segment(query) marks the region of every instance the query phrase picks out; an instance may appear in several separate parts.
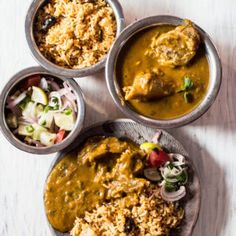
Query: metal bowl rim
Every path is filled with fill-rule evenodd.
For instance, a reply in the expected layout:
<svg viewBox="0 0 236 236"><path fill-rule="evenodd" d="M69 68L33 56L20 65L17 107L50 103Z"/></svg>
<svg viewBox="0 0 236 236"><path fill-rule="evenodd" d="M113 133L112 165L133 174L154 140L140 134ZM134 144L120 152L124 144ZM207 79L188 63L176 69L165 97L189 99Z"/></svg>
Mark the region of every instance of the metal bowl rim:
<svg viewBox="0 0 236 236"><path fill-rule="evenodd" d="M192 168L197 179L198 185L200 186L198 194L198 205L196 214L191 226L191 231L189 235L187 236L190 236L192 233L195 227L200 214L201 202L202 201L201 196L201 182L200 180L198 171L196 169L194 164L185 148L180 141L176 139L173 135L168 132L164 130L160 130L162 131L167 135L174 139L177 144L182 147L183 151L187 157L189 162L190 162ZM66 150L63 150L57 153L55 157L48 170L46 179L45 179L43 191L43 199L46 188L47 180L50 174L55 167L65 156L67 154L70 152L75 150L79 145L85 141L87 137L83 137L81 138L82 142L80 140L79 143L71 146ZM136 122L131 119L127 118L117 118L119 119L109 120L97 122L85 128L81 131L80 136L83 136L90 131L98 127L108 123L131 123L135 124ZM49 228L53 236L67 236L67 233L62 233L53 228L49 221L47 217L46 212L45 204L43 204L44 208L45 217L46 217ZM72 142L75 143L76 141Z"/></svg>
<svg viewBox="0 0 236 236"><path fill-rule="evenodd" d="M157 25L162 25L169 24L178 25L182 23L183 19L175 16L167 15L157 15L141 19L133 23L125 28L113 45L108 55L105 72L106 76L106 81L109 92L118 108L126 115L131 118L137 122L153 127L164 128L174 128L182 126L194 121L204 114L208 110L215 100L218 94L221 85L222 75L222 67L219 55L215 46L212 41L210 37L204 30L194 23L194 25L200 34L202 38L204 44L206 48L212 54L211 58L215 61L209 61L210 70L213 65L215 67L215 71L212 72L216 74L213 82L211 82L211 73L210 78L211 88L209 87L207 93L201 103L194 109L189 113L178 118L166 120L157 119L153 119L146 116L140 114L128 106L122 104L120 96L117 91L119 86L114 83L116 83L115 78L116 62L118 57L121 50L130 38L138 32L150 27Z"/></svg>
<svg viewBox="0 0 236 236"><path fill-rule="evenodd" d="M50 61L43 56L39 50L34 38L33 30L34 24L34 20L38 11L41 6L46 0L34 0L29 7L25 20L25 35L29 48L34 59L43 67L50 72L59 76L70 77L82 77L94 74L106 66L105 65L107 58L107 54L103 59L97 63L91 66L80 69L71 69L62 67L55 64ZM125 21L123 11L121 6L118 0L106 0L112 8L116 18L117 30L116 37L121 33L125 26Z"/></svg>
<svg viewBox="0 0 236 236"><path fill-rule="evenodd" d="M21 70L13 76L11 78L4 87L1 93L0 98L0 109L1 113L0 120L0 127L2 132L8 141L18 149L29 153L42 155L54 153L64 149L74 141L74 140L79 134L82 128L85 117L85 107L84 96L81 89L77 83L72 79L68 79L75 92L77 99L78 113L76 123L74 129L70 133L65 139L64 141L59 144L54 145L50 147L46 147L40 148L31 146L26 144L21 141L11 132L6 123L5 116L5 105L6 99L9 94L14 87L21 81L25 79L29 76L35 74L45 74L50 75L57 78L62 81L66 81L65 77L60 77L51 73L40 67L32 67Z"/></svg>

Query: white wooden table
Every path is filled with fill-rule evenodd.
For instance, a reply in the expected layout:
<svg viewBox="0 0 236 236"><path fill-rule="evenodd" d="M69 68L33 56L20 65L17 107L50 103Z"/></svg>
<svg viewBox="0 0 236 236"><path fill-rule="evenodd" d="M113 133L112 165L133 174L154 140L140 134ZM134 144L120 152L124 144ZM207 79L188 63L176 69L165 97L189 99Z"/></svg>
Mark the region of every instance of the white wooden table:
<svg viewBox="0 0 236 236"><path fill-rule="evenodd" d="M135 0L121 0L127 24L137 19L151 15L160 14L170 14L191 19L198 24L210 34L218 49L222 60L223 68L223 82L219 96L210 110L199 120L188 126L169 131L182 142L190 154L194 156L194 163L200 174L202 187L202 209L193 236L236 236L236 91L236 0L230 0ZM8 143L1 133L0 136L0 236L37 236L50 235L44 213L42 197L43 187L46 175L54 156L36 156L19 151ZM12 75L22 69L36 64L31 56L27 46L24 34L24 21L26 12L31 0L0 0L0 90ZM86 126L94 122L123 116L116 108L107 90L104 78L104 71L93 76L79 79L78 82L81 86L86 97L87 107Z"/></svg>

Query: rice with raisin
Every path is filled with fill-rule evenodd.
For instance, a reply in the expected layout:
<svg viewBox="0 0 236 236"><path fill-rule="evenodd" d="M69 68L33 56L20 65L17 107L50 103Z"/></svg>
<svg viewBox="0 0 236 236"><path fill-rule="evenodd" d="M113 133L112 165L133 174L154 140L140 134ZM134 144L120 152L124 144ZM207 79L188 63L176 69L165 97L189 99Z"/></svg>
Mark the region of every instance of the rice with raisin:
<svg viewBox="0 0 236 236"><path fill-rule="evenodd" d="M116 23L114 14L112 8L107 4L105 0L51 0L38 11L35 23L34 34L36 43L41 53L50 61L62 67L73 69L81 69L95 64L104 58L111 46L116 36ZM50 27L45 27L45 22L48 18L51 22Z"/></svg>
<svg viewBox="0 0 236 236"><path fill-rule="evenodd" d="M76 219L74 227L71 232L71 236L83 236L87 235L92 236L125 236L129 235L138 236L150 236L169 235L171 230L178 226L184 217L184 210L178 206L178 203L170 203L165 201L161 198L158 190L154 190L151 195L146 193L141 194L136 201L132 201L131 205L128 206L125 202L125 198L106 203L101 206L99 206L91 212L86 212L85 217Z"/></svg>

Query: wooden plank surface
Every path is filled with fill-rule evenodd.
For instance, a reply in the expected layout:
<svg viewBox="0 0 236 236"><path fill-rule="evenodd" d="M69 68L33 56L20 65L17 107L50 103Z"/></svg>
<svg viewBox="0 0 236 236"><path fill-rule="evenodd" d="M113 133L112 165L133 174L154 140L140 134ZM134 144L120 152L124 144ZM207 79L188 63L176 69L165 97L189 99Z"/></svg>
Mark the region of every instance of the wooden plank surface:
<svg viewBox="0 0 236 236"><path fill-rule="evenodd" d="M191 19L209 33L218 48L223 63L223 81L220 93L212 108L199 120L188 126L170 131L177 138L181 141L186 148L194 157L194 163L201 177L202 191L202 206L200 216L193 235L198 236L236 236L236 230L236 94L236 0L200 0L196 1L184 0L121 0L128 25L135 20L151 15L164 14L169 14ZM37 236L50 235L44 213L42 197L43 186L46 175L54 155L46 156L35 156L18 151L6 141L2 134L0 134L0 236ZM0 90L12 75L22 69L36 64L31 56L24 37L24 19L31 0L0 0ZM78 80L85 94L87 105L86 126L97 121L120 117L124 117L117 109L112 101L105 84L104 72L102 71L96 75Z"/></svg>

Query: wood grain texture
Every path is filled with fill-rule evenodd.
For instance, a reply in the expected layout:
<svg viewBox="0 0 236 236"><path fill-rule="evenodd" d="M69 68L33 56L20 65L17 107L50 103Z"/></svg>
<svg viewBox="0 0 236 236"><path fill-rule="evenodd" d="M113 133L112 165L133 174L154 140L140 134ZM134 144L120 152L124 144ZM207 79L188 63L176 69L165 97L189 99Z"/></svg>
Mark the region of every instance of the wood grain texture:
<svg viewBox="0 0 236 236"><path fill-rule="evenodd" d="M236 110L236 97L235 93L236 85L236 0L200 0L196 1L182 0L121 0L125 15L128 24L137 19L151 15L162 14L170 14L191 19L208 32L218 48L223 63L223 84L218 98L210 110L199 120L188 126L170 131L184 145L188 152L194 156L194 163L200 175L202 187L202 205L199 219L192 236L236 236L236 230ZM2 134L0 134L0 236L46 236L51 235L44 216L42 199L43 185L49 167L53 160L53 155L40 157L27 154L17 150L6 141ZM24 36L24 19L31 0L0 0L0 70L1 74L0 85L0 90L11 76L19 70L36 64L30 54ZM94 122L123 116L117 109L112 101L105 84L103 71L91 77L77 79L85 94L87 106L86 126Z"/></svg>

